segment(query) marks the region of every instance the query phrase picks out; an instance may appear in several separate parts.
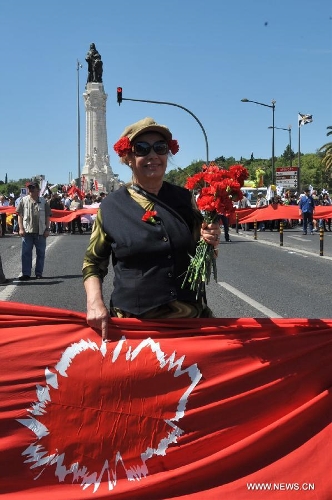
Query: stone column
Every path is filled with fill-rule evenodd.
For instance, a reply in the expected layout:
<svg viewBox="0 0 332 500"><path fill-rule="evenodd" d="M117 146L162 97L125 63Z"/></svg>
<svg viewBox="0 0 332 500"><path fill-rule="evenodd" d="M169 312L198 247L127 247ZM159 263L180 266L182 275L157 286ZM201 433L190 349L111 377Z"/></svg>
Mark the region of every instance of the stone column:
<svg viewBox="0 0 332 500"><path fill-rule="evenodd" d="M83 95L85 100L86 122L85 151L85 164L82 170L82 187L88 192L93 181L95 187L97 180L98 191L111 192L117 185L117 176L115 176L110 165L108 150L106 124L106 108L107 94L105 93L103 83L93 82L86 83L86 90Z"/></svg>

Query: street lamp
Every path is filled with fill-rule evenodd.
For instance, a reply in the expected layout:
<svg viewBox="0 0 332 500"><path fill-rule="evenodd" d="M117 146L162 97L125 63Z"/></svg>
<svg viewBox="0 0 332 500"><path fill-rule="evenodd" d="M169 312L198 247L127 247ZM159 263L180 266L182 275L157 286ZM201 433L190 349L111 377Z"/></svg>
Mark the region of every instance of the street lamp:
<svg viewBox="0 0 332 500"><path fill-rule="evenodd" d="M82 65L77 59L77 113L77 153L78 159L77 157L78 165L78 187L81 188L81 177L80 158L80 148L81 150L80 143L80 102L79 81L79 71L81 67L82 69Z"/></svg>
<svg viewBox="0 0 332 500"><path fill-rule="evenodd" d="M274 100L270 101L273 103L271 105L251 100L246 99L248 98L244 98L240 100L243 102L248 102L257 104L262 106L267 107L272 109L272 156L272 184L274 184L275 169L274 166L274 145L275 143L274 134L275 124L274 126L275 111L275 107L276 101Z"/></svg>
<svg viewBox="0 0 332 500"><path fill-rule="evenodd" d="M280 130L284 130L289 132L289 141L290 159L290 166L292 166L292 161L291 144L291 126L290 124L288 128L286 128L274 127L274 129ZM267 127L270 129L272 129L272 126Z"/></svg>
<svg viewBox="0 0 332 500"><path fill-rule="evenodd" d="M184 110L192 116L196 121L199 125L203 133L205 139L206 153L206 163L208 166L209 162L209 151L208 140L206 132L202 124L195 114L185 107L181 105L171 102L148 100L140 99L126 98L122 96L122 87L117 87L117 101L120 105L122 101L126 100L129 101L140 102L169 105L177 107Z"/></svg>

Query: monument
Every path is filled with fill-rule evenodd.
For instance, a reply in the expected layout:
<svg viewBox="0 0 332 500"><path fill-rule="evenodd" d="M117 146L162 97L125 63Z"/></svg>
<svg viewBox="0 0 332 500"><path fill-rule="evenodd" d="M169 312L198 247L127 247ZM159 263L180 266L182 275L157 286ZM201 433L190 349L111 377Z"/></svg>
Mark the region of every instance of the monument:
<svg viewBox="0 0 332 500"><path fill-rule="evenodd" d="M102 79L103 69L103 63L94 43L92 43L85 59L88 65L88 74L86 86L83 95L85 103L86 119L85 154L85 162L81 176L81 186L86 191L91 190L109 192L115 190L119 187L118 175L113 173L110 163L108 149L106 123L106 107L107 95L104 90Z"/></svg>

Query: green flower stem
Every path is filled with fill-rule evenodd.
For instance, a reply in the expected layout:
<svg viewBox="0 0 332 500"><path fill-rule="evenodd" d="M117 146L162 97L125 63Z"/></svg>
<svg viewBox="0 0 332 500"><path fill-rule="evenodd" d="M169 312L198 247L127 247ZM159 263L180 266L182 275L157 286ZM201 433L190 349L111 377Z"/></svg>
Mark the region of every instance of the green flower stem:
<svg viewBox="0 0 332 500"><path fill-rule="evenodd" d="M206 241L201 239L196 249L195 255L191 258L189 266L182 285L182 289L186 283L190 284L190 290L196 291L197 295L200 290L202 283L208 284L210 281L211 272L212 270L215 281L217 281L217 272L215 255L213 246L205 242Z"/></svg>
<svg viewBox="0 0 332 500"><path fill-rule="evenodd" d="M217 271L215 254L213 246L209 244L202 238L197 245L195 255L190 257L190 262L182 286L183 289L186 284L190 284L190 290L195 291L197 298L202 288L202 285L210 283L211 271L215 280L217 283ZM214 213L206 213L203 220L208 224L218 221L218 214Z"/></svg>

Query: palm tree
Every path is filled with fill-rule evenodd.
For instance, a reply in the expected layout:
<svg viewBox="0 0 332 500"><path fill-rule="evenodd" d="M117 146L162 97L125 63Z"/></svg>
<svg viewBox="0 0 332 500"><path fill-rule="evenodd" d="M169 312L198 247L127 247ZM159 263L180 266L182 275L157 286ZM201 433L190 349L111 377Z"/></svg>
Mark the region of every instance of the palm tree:
<svg viewBox="0 0 332 500"><path fill-rule="evenodd" d="M325 169L326 173L330 173L332 170L332 142L329 142L325 144L318 150L324 153L324 157L322 161L325 165ZM327 132L327 136L331 135L332 133L332 126L328 126L327 128L330 132Z"/></svg>

